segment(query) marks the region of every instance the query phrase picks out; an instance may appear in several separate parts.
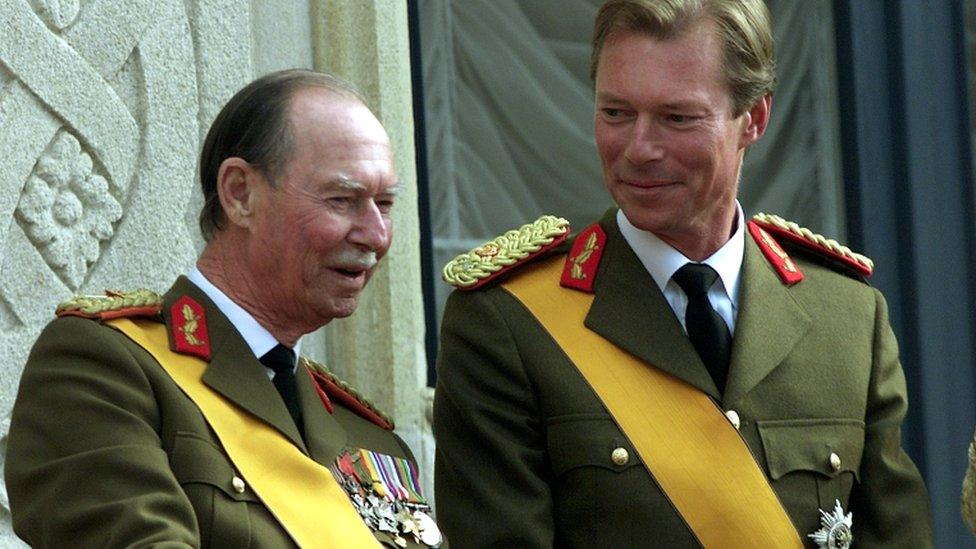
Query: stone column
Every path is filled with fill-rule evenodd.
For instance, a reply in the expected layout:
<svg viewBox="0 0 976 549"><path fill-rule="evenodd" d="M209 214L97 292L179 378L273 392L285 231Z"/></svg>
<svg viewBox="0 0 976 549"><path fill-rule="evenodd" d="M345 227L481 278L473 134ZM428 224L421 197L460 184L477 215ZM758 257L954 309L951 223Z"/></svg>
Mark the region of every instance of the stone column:
<svg viewBox="0 0 976 549"><path fill-rule="evenodd" d="M426 361L424 347L424 320L422 303L414 139L407 11L406 2L394 0L319 0L313 7L313 30L316 69L331 72L352 82L363 92L368 102L389 133L396 157L397 172L407 189L394 208L394 239L391 251L363 294L358 312L347 319L334 321L327 327L329 366L395 419L398 433L410 444L420 464L429 496L433 463L433 444L426 410L431 403L426 385Z"/></svg>

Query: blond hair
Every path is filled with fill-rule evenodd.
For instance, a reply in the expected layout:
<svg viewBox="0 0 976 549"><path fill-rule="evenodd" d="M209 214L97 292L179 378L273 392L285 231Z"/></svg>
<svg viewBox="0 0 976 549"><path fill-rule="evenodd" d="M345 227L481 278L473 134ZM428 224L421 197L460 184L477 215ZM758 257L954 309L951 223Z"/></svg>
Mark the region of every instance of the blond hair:
<svg viewBox="0 0 976 549"><path fill-rule="evenodd" d="M722 45L724 57L722 65L725 78L730 90L733 115L738 116L753 106L775 87L775 54L768 9L762 0L607 0L600 9L595 19L591 63L591 77L595 80L601 51L608 40L619 32L638 32L662 40L674 38L704 20L712 20L716 25Z"/></svg>

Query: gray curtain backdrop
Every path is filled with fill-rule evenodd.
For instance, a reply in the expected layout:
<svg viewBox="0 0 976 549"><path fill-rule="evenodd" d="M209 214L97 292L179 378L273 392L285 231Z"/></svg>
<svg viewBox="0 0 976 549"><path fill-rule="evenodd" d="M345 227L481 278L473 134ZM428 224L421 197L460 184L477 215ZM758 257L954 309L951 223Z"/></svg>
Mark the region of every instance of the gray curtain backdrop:
<svg viewBox="0 0 976 549"><path fill-rule="evenodd" d="M545 213L566 217L577 230L596 219L612 202L604 187L592 131L592 84L589 78L590 35L599 0L419 0L434 259L436 269L455 256L507 230L528 222ZM777 47L779 81L767 134L746 156L740 197L747 214L764 211L778 214L842 241L844 233L831 1L770 1ZM437 305L440 312L450 287L437 282Z"/></svg>

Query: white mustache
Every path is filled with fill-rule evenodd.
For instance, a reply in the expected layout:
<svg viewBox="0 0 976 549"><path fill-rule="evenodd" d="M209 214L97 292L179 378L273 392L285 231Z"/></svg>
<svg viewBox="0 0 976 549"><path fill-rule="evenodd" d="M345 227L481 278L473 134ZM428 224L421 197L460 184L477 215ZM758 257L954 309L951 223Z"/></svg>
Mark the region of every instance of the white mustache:
<svg viewBox="0 0 976 549"><path fill-rule="evenodd" d="M375 251L363 251L352 248L347 248L337 252L332 259L333 263L343 266L345 268L357 268L365 270L373 268L378 262Z"/></svg>

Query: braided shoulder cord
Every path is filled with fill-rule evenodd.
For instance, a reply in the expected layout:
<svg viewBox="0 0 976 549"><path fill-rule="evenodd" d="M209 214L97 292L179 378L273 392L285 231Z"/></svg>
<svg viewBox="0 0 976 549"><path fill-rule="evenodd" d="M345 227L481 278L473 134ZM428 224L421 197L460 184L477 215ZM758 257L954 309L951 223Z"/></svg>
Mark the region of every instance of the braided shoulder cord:
<svg viewBox="0 0 976 549"><path fill-rule="evenodd" d="M753 216L754 220L770 224L787 231L821 247L825 248L837 254L848 258L866 267L872 271L875 263L868 257L858 253L832 239L827 238L808 229L800 226L794 222L786 220L778 216L770 214L760 213Z"/></svg>
<svg viewBox="0 0 976 549"><path fill-rule="evenodd" d="M546 215L515 230L511 230L475 249L459 255L445 265L441 274L445 282L461 288L471 286L503 268L514 264L551 243L558 237L564 235L570 228L567 220L550 215Z"/></svg>

